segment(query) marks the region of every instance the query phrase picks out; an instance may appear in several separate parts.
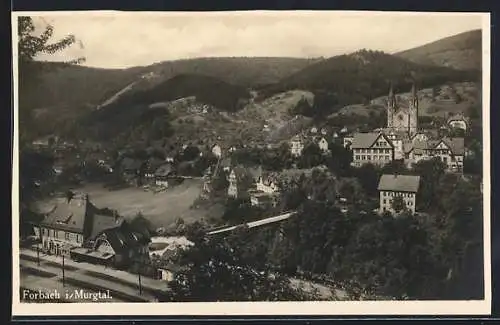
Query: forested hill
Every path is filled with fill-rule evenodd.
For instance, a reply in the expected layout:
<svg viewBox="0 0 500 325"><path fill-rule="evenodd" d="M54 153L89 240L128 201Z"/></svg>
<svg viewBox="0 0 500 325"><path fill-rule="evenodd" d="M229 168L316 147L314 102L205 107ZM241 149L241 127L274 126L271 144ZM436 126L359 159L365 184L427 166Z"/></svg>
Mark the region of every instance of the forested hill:
<svg viewBox="0 0 500 325"><path fill-rule="evenodd" d="M143 133L154 128L157 132L159 138L170 135L170 124L171 112L162 105L150 105L154 104L165 103L188 97L195 97L197 103L207 105L221 111L233 112L243 107L251 95L245 87L233 85L215 78L207 76L190 74L182 74L160 83L153 87L124 94L110 104L86 114L79 120L78 125L72 125L72 129L79 128L81 134L91 135L95 138L102 140L111 140L119 136L128 138L135 133ZM69 130L74 134L76 130Z"/></svg>
<svg viewBox="0 0 500 325"><path fill-rule="evenodd" d="M430 87L450 82L480 79L480 74L475 71L460 71L449 68L417 64L389 54L378 51L362 50L351 54L336 56L313 64L296 73L286 77L276 84L263 88L261 92L263 97L291 89L301 89L316 92L325 91L334 94L338 106L342 106L357 103L362 103L383 95L387 93L390 81L394 83L397 88L407 91L415 79L420 87Z"/></svg>
<svg viewBox="0 0 500 325"><path fill-rule="evenodd" d="M448 67L460 70L481 70L482 58L482 34L481 30L473 30L452 36L411 49L394 54L397 56L415 63Z"/></svg>
<svg viewBox="0 0 500 325"><path fill-rule="evenodd" d="M119 98L113 105L125 107L133 105L146 105L161 102L166 102L190 96L195 96L199 102L205 103L225 111L236 111L242 104L242 102L250 97L248 90L244 87L231 84L213 77L203 75L191 74L182 74L167 80L151 88L138 91L130 94L126 94Z"/></svg>
<svg viewBox="0 0 500 325"><path fill-rule="evenodd" d="M136 67L125 69L103 69L49 62L41 62L37 64L44 66L37 88L30 89L29 98L29 106L33 108L82 106L96 106L102 103L125 87L141 78L142 75L153 73L163 80L167 80L179 74L198 74L214 77L232 84L241 85L248 88L257 85L273 83L288 75L298 71L310 64L316 62L321 59L281 58L255 58L235 57L233 58L203 58L169 61L162 62L143 67Z"/></svg>

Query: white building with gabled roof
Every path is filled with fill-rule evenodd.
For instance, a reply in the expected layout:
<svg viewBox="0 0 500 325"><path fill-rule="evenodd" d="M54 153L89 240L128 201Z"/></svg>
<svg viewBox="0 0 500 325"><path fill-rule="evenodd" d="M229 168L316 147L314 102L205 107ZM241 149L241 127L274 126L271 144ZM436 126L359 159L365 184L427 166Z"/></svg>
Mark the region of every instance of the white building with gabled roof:
<svg viewBox="0 0 500 325"><path fill-rule="evenodd" d="M380 199L380 213L389 212L394 213L393 204L394 198L401 197L407 210L414 214L416 210L416 196L418 192L420 183L420 176L408 175L385 174L381 176L378 187Z"/></svg>

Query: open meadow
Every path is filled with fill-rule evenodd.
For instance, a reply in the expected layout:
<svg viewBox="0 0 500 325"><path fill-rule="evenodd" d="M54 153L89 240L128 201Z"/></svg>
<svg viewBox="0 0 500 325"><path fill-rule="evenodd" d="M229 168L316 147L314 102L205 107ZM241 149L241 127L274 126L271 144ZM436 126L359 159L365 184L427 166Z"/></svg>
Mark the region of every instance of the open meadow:
<svg viewBox="0 0 500 325"><path fill-rule="evenodd" d="M114 190L106 188L101 184L90 184L74 189L74 191L88 193L91 202L99 208L108 208L117 210L119 214L128 219L135 217L139 212L152 223L153 227L167 227L173 223L178 218L182 218L187 224L203 218L208 219L213 217L217 217L223 212L219 206L205 207L202 209L191 209L193 203L200 195L202 180L185 180L184 182L168 189L163 192L157 193L140 188L131 187Z"/></svg>

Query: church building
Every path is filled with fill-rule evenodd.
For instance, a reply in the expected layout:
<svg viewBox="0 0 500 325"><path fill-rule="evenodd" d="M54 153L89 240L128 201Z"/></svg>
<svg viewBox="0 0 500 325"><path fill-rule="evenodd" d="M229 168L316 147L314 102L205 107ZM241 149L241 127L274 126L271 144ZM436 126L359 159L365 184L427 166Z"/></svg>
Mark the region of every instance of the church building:
<svg viewBox="0 0 500 325"><path fill-rule="evenodd" d="M387 128L394 133L405 133L411 138L418 132L418 98L415 84L413 84L408 104L405 104L398 102L391 83L388 99L387 116Z"/></svg>

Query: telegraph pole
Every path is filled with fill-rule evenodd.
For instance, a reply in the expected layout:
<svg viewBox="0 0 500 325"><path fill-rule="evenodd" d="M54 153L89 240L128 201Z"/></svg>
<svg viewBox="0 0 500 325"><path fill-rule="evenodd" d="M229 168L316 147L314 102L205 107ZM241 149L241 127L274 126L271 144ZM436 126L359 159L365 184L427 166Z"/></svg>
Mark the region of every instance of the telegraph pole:
<svg viewBox="0 0 500 325"><path fill-rule="evenodd" d="M40 266L40 257L39 253L40 249L39 247L39 243L37 241L37 265Z"/></svg>
<svg viewBox="0 0 500 325"><path fill-rule="evenodd" d="M66 256L62 255L62 282L64 288L65 285L65 257Z"/></svg>
<svg viewBox="0 0 500 325"><path fill-rule="evenodd" d="M141 279L141 275L140 268L138 273L139 289L139 294L142 295L142 288Z"/></svg>

